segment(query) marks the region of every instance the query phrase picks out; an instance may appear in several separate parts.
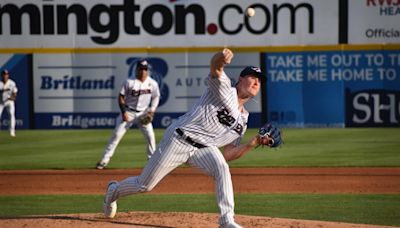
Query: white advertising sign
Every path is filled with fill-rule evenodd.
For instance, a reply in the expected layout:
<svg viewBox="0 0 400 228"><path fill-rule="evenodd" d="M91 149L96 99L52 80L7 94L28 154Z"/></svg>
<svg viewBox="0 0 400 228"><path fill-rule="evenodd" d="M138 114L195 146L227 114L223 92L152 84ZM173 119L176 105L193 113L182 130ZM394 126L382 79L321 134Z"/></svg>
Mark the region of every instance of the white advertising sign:
<svg viewBox="0 0 400 228"><path fill-rule="evenodd" d="M34 108L36 113L106 113L111 112L118 113L119 109L117 99L121 86L125 79L133 73L137 61L142 58L146 58L151 65L151 75L159 84L162 98L157 112L164 113L173 113L186 112L202 94L206 87L206 80L209 70L209 63L213 53L178 53L174 54L154 54L147 56L140 54L34 54L33 58L34 90ZM234 85L243 67L249 65L259 66L260 61L258 53L236 53L233 61L225 70ZM261 112L261 98L260 94L248 103L247 109L251 112Z"/></svg>
<svg viewBox="0 0 400 228"><path fill-rule="evenodd" d="M82 48L105 47L189 47L238 46L242 47L251 46L284 45L315 44L338 44L338 0L323 1L319 0L261 0L247 1L243 0L223 1L208 0L204 1L185 0L177 1L153 0L114 0L110 1L98 0L85 1L75 0L37 1L33 4L31 0L3 0L0 6L0 38L1 48ZM256 14L252 17L245 16L245 12L248 7L253 7Z"/></svg>
<svg viewBox="0 0 400 228"><path fill-rule="evenodd" d="M349 0L349 14L348 41L350 44L369 43L400 43L400 1L396 0Z"/></svg>

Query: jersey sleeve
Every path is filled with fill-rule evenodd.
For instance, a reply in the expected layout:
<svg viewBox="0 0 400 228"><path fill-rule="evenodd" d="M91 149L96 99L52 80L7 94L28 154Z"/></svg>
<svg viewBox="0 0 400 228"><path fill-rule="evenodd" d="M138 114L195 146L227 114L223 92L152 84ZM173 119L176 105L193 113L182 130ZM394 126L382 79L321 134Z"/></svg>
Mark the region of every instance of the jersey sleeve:
<svg viewBox="0 0 400 228"><path fill-rule="evenodd" d="M160 99L160 90L157 82L155 81L153 81L152 86L153 86L152 95L151 93L152 98L150 104L150 106L149 111L154 112L155 112L158 106Z"/></svg>
<svg viewBox="0 0 400 228"><path fill-rule="evenodd" d="M16 93L15 94L18 92L18 89L15 82L14 81L13 86L12 93Z"/></svg>
<svg viewBox="0 0 400 228"><path fill-rule="evenodd" d="M231 143L232 144L237 147L238 146L240 145L242 137L240 137L238 138Z"/></svg>
<svg viewBox="0 0 400 228"><path fill-rule="evenodd" d="M157 82L153 80L152 86L153 86L152 94L152 98L159 97L160 97L160 91L159 86Z"/></svg>
<svg viewBox="0 0 400 228"><path fill-rule="evenodd" d="M211 93L222 100L228 98L226 97L230 94L231 88L231 81L224 71L220 77L211 77L209 74L208 79L208 86Z"/></svg>
<svg viewBox="0 0 400 228"><path fill-rule="evenodd" d="M121 93L119 94L125 96L128 90L128 81L126 80L122 85L119 93Z"/></svg>

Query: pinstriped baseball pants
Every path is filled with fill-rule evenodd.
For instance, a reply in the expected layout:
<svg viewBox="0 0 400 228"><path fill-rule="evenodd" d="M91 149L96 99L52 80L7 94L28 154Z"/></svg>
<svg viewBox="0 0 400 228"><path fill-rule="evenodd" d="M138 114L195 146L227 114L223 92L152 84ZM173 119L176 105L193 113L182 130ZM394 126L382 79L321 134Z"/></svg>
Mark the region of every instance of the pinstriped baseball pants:
<svg viewBox="0 0 400 228"><path fill-rule="evenodd" d="M232 182L229 167L222 154L217 147L208 147L199 149L190 145L179 136L175 131L175 127L171 126L167 130L163 138L155 152L139 176L130 177L120 182L113 195L112 201L128 195L150 191L169 173L179 166L185 163L202 170L214 179L218 206L221 214L220 221L221 224L229 223L234 221L234 198Z"/></svg>

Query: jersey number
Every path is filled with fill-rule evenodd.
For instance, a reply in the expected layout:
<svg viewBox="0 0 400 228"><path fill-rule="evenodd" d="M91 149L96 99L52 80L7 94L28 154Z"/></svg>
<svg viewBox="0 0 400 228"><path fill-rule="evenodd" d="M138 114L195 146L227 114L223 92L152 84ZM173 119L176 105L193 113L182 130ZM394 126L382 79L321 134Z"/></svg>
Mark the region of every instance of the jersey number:
<svg viewBox="0 0 400 228"><path fill-rule="evenodd" d="M235 118L231 115L230 114L227 108L222 108L221 110L217 111L217 117L220 123L229 127L230 127L236 122ZM233 130L239 134L240 135L241 135L243 131L243 127L242 125L238 123L234 128Z"/></svg>

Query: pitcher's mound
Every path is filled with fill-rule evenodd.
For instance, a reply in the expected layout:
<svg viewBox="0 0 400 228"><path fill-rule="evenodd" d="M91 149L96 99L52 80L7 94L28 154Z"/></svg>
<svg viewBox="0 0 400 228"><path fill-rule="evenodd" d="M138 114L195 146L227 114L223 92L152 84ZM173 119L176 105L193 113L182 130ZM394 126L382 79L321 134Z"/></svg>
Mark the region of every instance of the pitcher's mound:
<svg viewBox="0 0 400 228"><path fill-rule="evenodd" d="M33 216L18 218L0 218L0 227L56 227L60 228L81 227L112 228L135 227L150 228L148 227L169 228L187 228L191 227L196 228L218 228L218 215L209 213L170 212L119 212L115 218L111 219L105 219L102 214L78 214L38 216ZM383 226L343 223L304 220L300 220L276 218L253 216L236 215L236 221L244 227L251 227L286 228L286 227L295 228L378 228L389 227Z"/></svg>

